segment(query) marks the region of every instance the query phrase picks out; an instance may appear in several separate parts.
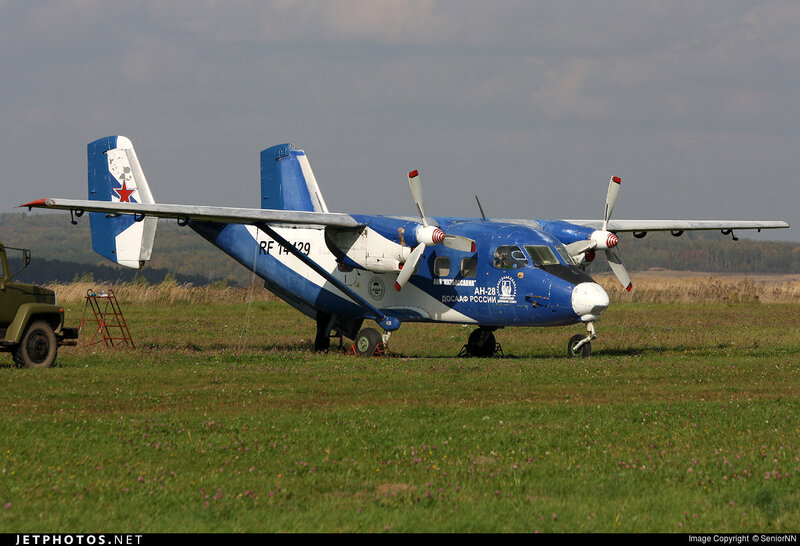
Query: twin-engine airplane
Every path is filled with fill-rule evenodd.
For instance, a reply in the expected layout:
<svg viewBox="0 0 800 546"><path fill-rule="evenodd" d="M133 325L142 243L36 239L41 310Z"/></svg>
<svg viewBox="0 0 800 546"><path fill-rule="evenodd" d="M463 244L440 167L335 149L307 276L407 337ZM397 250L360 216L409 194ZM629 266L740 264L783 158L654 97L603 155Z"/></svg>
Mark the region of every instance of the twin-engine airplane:
<svg viewBox="0 0 800 546"><path fill-rule="evenodd" d="M622 181L617 176L610 179L603 220L504 220L481 218L426 217L419 176L414 170L408 176L418 217L393 217L329 212L304 151L283 144L261 151L261 209L249 209L155 203L130 139L115 135L88 144L89 200L41 199L21 206L68 210L77 217L89 211L94 251L121 265L139 269L150 259L158 218L172 218L191 228L263 279L266 288L317 322L315 350L328 350L332 334L353 339L357 353L368 356L382 353L391 334L405 321L471 324L476 326L463 350L471 356L490 356L499 350L493 331L508 326L556 326L584 323L588 333L573 336L568 343L568 356L589 356L596 333L594 324L609 305L608 293L583 270L603 250L615 275L628 291L633 287L619 251L617 232L631 232L641 238L649 231L719 230L733 236L733 229L789 228L783 221L610 220ZM378 323L383 332L361 326L366 318Z"/></svg>

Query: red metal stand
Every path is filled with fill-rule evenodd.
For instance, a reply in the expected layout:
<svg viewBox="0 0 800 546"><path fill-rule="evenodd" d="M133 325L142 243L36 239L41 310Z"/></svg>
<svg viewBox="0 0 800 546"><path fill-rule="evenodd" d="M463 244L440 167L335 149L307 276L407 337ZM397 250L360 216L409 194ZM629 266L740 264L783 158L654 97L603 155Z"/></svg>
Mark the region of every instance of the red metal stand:
<svg viewBox="0 0 800 546"><path fill-rule="evenodd" d="M91 346L102 342L106 346L126 346L135 347L125 320L114 293L111 289L98 293L89 288L86 297L86 301L83 316L79 328L81 341L83 346ZM88 333L84 334L84 324L90 324L93 330L90 339L86 340ZM87 315L87 308L91 308L93 317Z"/></svg>
<svg viewBox="0 0 800 546"><path fill-rule="evenodd" d="M382 343L378 343L375 348L373 352L370 356L375 357L379 357L388 355L388 348L386 344ZM348 355L358 355L355 344L352 344L349 348L347 352Z"/></svg>

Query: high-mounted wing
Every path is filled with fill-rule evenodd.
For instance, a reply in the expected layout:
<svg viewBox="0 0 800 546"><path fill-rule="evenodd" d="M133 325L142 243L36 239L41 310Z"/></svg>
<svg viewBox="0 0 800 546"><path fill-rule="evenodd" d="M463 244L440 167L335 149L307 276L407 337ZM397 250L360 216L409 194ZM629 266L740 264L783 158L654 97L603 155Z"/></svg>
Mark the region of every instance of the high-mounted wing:
<svg viewBox="0 0 800 546"><path fill-rule="evenodd" d="M595 250L605 251L609 266L625 288L630 292L632 284L622 260L622 255L618 246L619 240L616 234L620 232L632 232L637 239L643 237L650 231L669 231L675 236L681 235L684 231L699 230L718 230L725 234L729 234L736 240L733 230L752 229L772 229L789 228L789 223L782 221L727 221L705 220L611 220L611 215L621 188L621 178L614 176L610 180L606 198L603 220L546 220L538 221L539 227L553 234L566 245L567 250L578 265L585 267L594 259Z"/></svg>
<svg viewBox="0 0 800 546"><path fill-rule="evenodd" d="M80 214L84 212L97 212L111 214L132 214L138 219L148 216L162 218L171 218L183 221L192 220L199 221L225 223L254 224L260 222L313 225L322 225L347 228L357 228L366 226L348 214L264 209L254 209L194 205L126 203L65 199L41 199L20 205L21 207L65 210L69 210Z"/></svg>
<svg viewBox="0 0 800 546"><path fill-rule="evenodd" d="M751 221L695 220L609 220L607 224L607 230L613 232L687 231L698 230L713 230L774 229L787 228L791 226L785 221ZM602 229L604 220L563 220L566 222L596 229Z"/></svg>

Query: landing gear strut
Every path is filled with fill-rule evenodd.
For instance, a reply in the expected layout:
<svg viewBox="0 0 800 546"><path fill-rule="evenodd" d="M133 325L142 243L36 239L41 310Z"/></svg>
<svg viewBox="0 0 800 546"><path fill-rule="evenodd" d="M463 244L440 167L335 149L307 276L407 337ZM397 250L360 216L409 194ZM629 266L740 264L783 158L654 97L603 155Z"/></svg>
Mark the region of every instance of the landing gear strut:
<svg viewBox="0 0 800 546"><path fill-rule="evenodd" d="M332 317L330 314L319 311L317 314L316 325L316 333L314 347L315 352L327 352L330 347L330 336L332 328Z"/></svg>
<svg viewBox="0 0 800 546"><path fill-rule="evenodd" d="M597 337L593 322L587 322L587 328L588 334L585 336L578 334L572 337L569 341L567 351L568 358L580 357L585 358L591 355L591 340Z"/></svg>
<svg viewBox="0 0 800 546"><path fill-rule="evenodd" d="M466 345L463 346L458 356L490 357L498 353L502 356L502 348L496 341L492 329L486 328L478 328L473 331L469 337Z"/></svg>

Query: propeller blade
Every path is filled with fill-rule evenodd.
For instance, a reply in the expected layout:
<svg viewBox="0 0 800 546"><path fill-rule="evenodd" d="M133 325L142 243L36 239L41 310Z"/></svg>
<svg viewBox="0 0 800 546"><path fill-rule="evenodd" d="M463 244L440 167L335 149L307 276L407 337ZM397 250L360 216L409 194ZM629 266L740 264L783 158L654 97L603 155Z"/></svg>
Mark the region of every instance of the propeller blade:
<svg viewBox="0 0 800 546"><path fill-rule="evenodd" d="M447 247L455 250L474 253L476 250L476 245L475 241L469 238L457 235L451 235L443 233L438 227L430 226L425 215L423 202L422 189L418 171L415 170L408 173L409 184L414 201L421 218L422 227L417 229L416 234L417 238L424 251L424 244L443 244ZM404 277L401 271L401 276L396 284L397 289L400 290L407 280L410 273ZM416 266L416 261L409 259L409 262L413 261L414 268ZM419 245L412 253L417 251Z"/></svg>
<svg viewBox="0 0 800 546"><path fill-rule="evenodd" d="M412 252L409 258L403 266L399 274L395 283L395 289L399 292L414 273L419 262L426 247L425 243L420 243Z"/></svg>
<svg viewBox="0 0 800 546"><path fill-rule="evenodd" d="M453 235L445 234L443 242L444 246L451 249L464 252L470 252L474 253L476 250L476 245L475 241L469 238L457 235Z"/></svg>
<svg viewBox="0 0 800 546"><path fill-rule="evenodd" d="M620 190L621 181L621 177L613 176L610 180L607 194L603 226L603 231L607 230L607 225L613 211L616 200Z"/></svg>
<svg viewBox="0 0 800 546"><path fill-rule="evenodd" d="M627 291L630 292L632 288L632 283L630 278L623 263L622 256L619 248L615 246L605 251L609 266Z"/></svg>
<svg viewBox="0 0 800 546"><path fill-rule="evenodd" d="M423 226L427 227L428 225L424 212L421 184L418 171L415 170L408 173L409 182L413 198L421 218Z"/></svg>
<svg viewBox="0 0 800 546"><path fill-rule="evenodd" d="M565 246L569 254L573 256L576 256L588 250L593 249L597 246L597 242L594 240L585 240L581 241L576 241Z"/></svg>

